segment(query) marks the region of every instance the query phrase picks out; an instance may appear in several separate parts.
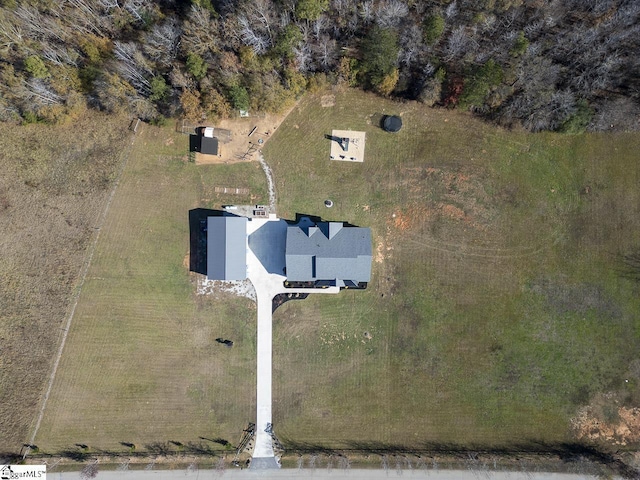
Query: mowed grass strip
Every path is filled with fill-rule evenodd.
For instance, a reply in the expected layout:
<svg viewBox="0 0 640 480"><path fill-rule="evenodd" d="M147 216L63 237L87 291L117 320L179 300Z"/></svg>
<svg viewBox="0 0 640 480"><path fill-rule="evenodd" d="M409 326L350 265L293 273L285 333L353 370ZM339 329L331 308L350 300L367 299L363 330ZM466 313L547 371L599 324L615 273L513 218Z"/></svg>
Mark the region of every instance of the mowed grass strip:
<svg viewBox="0 0 640 480"><path fill-rule="evenodd" d="M130 134L127 130L128 119L86 110L79 118L62 125L31 124L27 125L0 124L0 243L0 387L0 452L18 453L27 439L37 413L40 399L47 387L47 380L62 334L61 328L65 323L75 286L95 232L93 228L102 212L130 140Z"/></svg>
<svg viewBox="0 0 640 480"><path fill-rule="evenodd" d="M159 442L200 443L200 437L238 442L245 425L255 417L255 305L247 299L221 295L211 298L196 295L195 275L188 273L189 209L218 206L222 203L265 201L266 183L259 165L199 166L186 162L188 137L163 129L145 126L136 138L131 155L99 238L92 264L85 282L36 443L41 450L51 452L73 449L76 443L108 451L127 451L121 442L135 444L138 451ZM214 195L214 185L229 185L250 191L244 198ZM218 336L234 340L234 348L225 348L214 341Z"/></svg>
<svg viewBox="0 0 640 480"><path fill-rule="evenodd" d="M640 406L640 378L633 368L640 357L640 286L620 273L622 255L640 247L639 136L634 134L568 136L505 131L453 111L429 109L414 103L397 103L357 91L337 91L335 107L322 108L319 96L305 96L265 147L265 156L274 171L281 217L308 213L372 228L374 243L373 279L367 291L315 297L281 306L274 318L274 422L276 434L289 445L317 445L340 448L387 444L412 448L457 444L466 446L533 445L577 440L570 420L601 393L610 393L610 405ZM333 129L362 130L367 134L364 164L329 161L329 135ZM378 127L381 114L401 114L405 125L398 134L388 134ZM325 198L335 201L332 209L323 207Z"/></svg>

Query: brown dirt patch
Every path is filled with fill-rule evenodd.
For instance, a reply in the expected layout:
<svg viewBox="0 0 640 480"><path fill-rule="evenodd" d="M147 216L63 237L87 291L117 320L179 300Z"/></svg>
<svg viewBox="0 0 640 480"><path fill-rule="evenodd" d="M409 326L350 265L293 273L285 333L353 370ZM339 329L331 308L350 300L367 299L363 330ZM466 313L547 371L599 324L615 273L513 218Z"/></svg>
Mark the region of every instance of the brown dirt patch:
<svg viewBox="0 0 640 480"><path fill-rule="evenodd" d="M231 131L230 141L220 144L220 152L219 156L195 154L195 161L196 165L207 164L229 164L256 160L256 152L263 147L291 111L290 109L280 114L267 114L259 116L244 118L234 118L221 120L214 125L204 124L200 126L211 126ZM248 135L256 127L253 135Z"/></svg>
<svg viewBox="0 0 640 480"><path fill-rule="evenodd" d="M617 407L617 411L618 421L612 422L608 422L599 418L597 413L593 407L584 407L575 419L571 422L578 438L599 441L621 445L626 445L630 443L636 443L640 441L640 408Z"/></svg>
<svg viewBox="0 0 640 480"><path fill-rule="evenodd" d="M571 422L574 433L578 439L605 442L611 444L621 445L636 444L640 441L640 408L619 405L618 394L612 393L596 395L591 404L582 408Z"/></svg>
<svg viewBox="0 0 640 480"><path fill-rule="evenodd" d="M329 94L321 96L321 106L324 107L331 107L335 106L335 95Z"/></svg>
<svg viewBox="0 0 640 480"><path fill-rule="evenodd" d="M447 204L442 204L444 205L439 205L439 209L445 217L455 220L465 220L467 217L463 210L453 205Z"/></svg>

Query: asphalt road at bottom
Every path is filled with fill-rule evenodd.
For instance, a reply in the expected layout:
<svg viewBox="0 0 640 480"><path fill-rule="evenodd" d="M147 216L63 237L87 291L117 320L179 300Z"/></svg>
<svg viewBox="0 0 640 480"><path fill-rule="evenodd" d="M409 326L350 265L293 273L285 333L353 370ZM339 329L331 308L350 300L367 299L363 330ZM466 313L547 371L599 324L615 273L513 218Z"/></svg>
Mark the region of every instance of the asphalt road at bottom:
<svg viewBox="0 0 640 480"><path fill-rule="evenodd" d="M263 479L267 480L288 479L336 480L340 479L351 480L385 480L391 478L400 478L442 480L581 480L585 479L596 480L595 476L572 474L550 473L516 472L471 471L457 470L394 470L376 470L352 469L346 470L334 469L330 470L324 469L286 469L257 471L246 469L242 470L227 470L223 471L209 470L186 471L181 470L121 471L100 471L94 479L99 480L172 480L177 479L200 480L213 480L217 479L246 480ZM77 480L81 478L79 472L52 472L47 474L47 480Z"/></svg>

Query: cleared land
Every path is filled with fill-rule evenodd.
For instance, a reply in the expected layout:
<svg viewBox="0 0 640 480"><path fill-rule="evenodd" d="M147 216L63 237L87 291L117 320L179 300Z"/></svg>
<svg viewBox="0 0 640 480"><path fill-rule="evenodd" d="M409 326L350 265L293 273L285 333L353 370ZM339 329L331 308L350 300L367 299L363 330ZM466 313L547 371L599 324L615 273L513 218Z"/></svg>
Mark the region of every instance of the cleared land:
<svg viewBox="0 0 640 480"><path fill-rule="evenodd" d="M623 422L622 407L640 407L640 283L628 278L624 256L640 249L640 167L637 162L640 136L628 134L570 136L508 132L451 111L427 109L415 103L399 104L357 91L335 92L335 106L322 107L321 96L307 96L283 123L263 151L275 177L280 216L292 218L298 212L372 227L375 241L374 275L369 290L286 303L274 314L274 430L287 447L320 445L340 449L390 445L411 448L517 445L533 449L581 438L578 414L587 410L590 417L612 425ZM329 161L329 133L337 127L367 132L367 152L363 165ZM397 134L386 133L378 126L382 114L402 114L404 128ZM623 436L605 441L633 443L633 438ZM322 206L326 198L335 201L332 210Z"/></svg>
<svg viewBox="0 0 640 480"><path fill-rule="evenodd" d="M220 444L200 439L225 440L234 444L240 440L242 430L254 417L255 391L255 305L247 299L230 296L212 298L196 295L196 275L188 272L189 210L198 207L211 208L224 203L258 203L266 200L266 183L259 163L197 166L187 161L188 137L165 129L143 126L136 137L129 159L99 238L93 260L83 287L49 402L35 443L44 452L79 451L76 444L85 445L93 452L100 450L127 452L133 443L137 451L181 451L191 444L222 448ZM217 186L237 188L246 193L235 195L216 193ZM233 340L235 345L231 349L215 342L217 336Z"/></svg>
<svg viewBox="0 0 640 480"><path fill-rule="evenodd" d="M127 119L88 112L72 124L59 126L0 124L0 340L0 452L16 453L27 439L29 425L33 422L60 339L70 300L97 223L130 139Z"/></svg>

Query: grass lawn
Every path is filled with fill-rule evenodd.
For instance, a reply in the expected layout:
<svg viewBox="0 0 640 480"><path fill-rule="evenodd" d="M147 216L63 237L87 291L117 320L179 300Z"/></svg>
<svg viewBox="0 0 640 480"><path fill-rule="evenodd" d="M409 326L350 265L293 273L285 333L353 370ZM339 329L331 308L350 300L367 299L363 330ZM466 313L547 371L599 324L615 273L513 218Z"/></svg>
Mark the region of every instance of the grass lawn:
<svg viewBox="0 0 640 480"><path fill-rule="evenodd" d="M29 427L33 420L51 368L76 282L86 256L87 248L95 232L93 228L102 211L130 139L125 118L87 111L72 123L58 126L35 124L23 126L0 122L0 439L0 453L17 453L27 439Z"/></svg>
<svg viewBox="0 0 640 480"><path fill-rule="evenodd" d="M82 290L52 391L35 443L43 451L52 453L77 449L76 444L87 445L91 450L128 451L124 443L135 444L137 450L173 441L184 445L201 443L200 437L238 442L243 428L255 417L255 305L247 299L230 296L206 297L196 295L195 277L188 272L189 210L198 207L211 208L224 203L257 203L266 201L266 181L259 164L215 165L197 166L186 161L188 137L166 129L144 126L135 139L129 159L99 237L92 263ZM215 194L215 186L246 188L251 192L245 196ZM230 349L215 343L217 336L232 339L236 344ZM204 442L213 448L221 448L219 444Z"/></svg>
<svg viewBox="0 0 640 480"><path fill-rule="evenodd" d="M571 420L588 404L591 416L616 424L619 407L640 407L640 284L624 277L622 256L640 250L640 166L637 161L640 134L565 135L512 132L496 128L458 112L429 109L414 103L395 103L357 90L337 91L334 107L321 107L320 96L305 96L265 147L264 154L274 173L280 217L291 218L299 212L371 227L374 239L373 278L366 292L343 292L337 296L318 296L281 306L274 315L274 423L276 435L287 445L320 445L337 448L379 444L413 447L454 444L488 446L573 441L580 437ZM323 137L335 128L366 131L365 163L329 162L329 141ZM402 114L404 128L396 135L379 129L381 114ZM322 206L325 198L335 201L332 210Z"/></svg>

